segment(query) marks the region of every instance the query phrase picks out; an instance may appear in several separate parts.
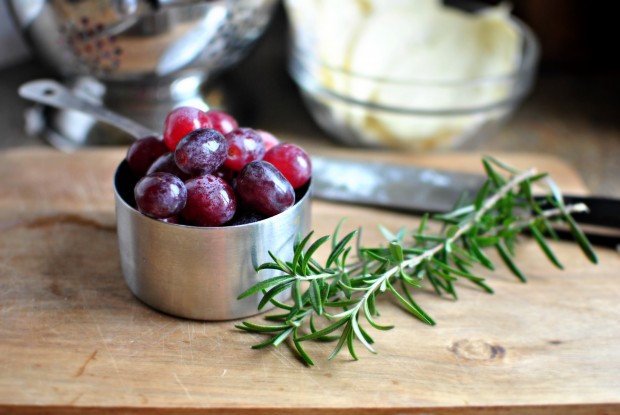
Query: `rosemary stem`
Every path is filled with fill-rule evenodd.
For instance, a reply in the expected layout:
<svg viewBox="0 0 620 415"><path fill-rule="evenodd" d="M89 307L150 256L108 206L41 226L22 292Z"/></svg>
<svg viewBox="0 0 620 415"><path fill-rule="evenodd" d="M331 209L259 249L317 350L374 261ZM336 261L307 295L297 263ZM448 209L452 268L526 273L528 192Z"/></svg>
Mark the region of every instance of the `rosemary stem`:
<svg viewBox="0 0 620 415"><path fill-rule="evenodd" d="M335 273L321 273L319 274L309 275L305 276L301 276L297 275L296 278L301 281L309 281L323 279L327 279L336 277L339 274Z"/></svg>
<svg viewBox="0 0 620 415"><path fill-rule="evenodd" d="M356 314L359 312L364 301L367 301L369 297L401 268L403 267L407 268L416 266L425 260L430 259L440 251L447 245L454 243L476 223L491 209L509 192L523 182L536 175L537 173L536 169L530 169L514 177L491 196L485 200L481 207L465 225L460 227L452 236L439 243L422 254L415 256L388 270L368 288L354 309Z"/></svg>
<svg viewBox="0 0 620 415"><path fill-rule="evenodd" d="M402 267L407 268L416 266L425 260L430 259L446 246L455 242L475 224L509 192L519 185L537 174L536 169L530 169L514 177L491 196L485 200L481 207L475 214L466 224L462 226L452 235L420 255L415 256L386 271L366 289L358 304L350 310L357 314L361 309L361 305L377 290ZM547 218L555 216L564 212L583 212L588 210L587 206L581 202L577 204L566 206L563 209L557 208L547 210L542 214ZM530 218L524 225L530 224L533 219Z"/></svg>
<svg viewBox="0 0 620 415"><path fill-rule="evenodd" d="M472 226L476 223L500 200L509 192L521 183L537 174L536 169L530 169L514 177L491 196L485 200L481 207L469 221L458 229L453 235L422 254L403 262L401 266L408 267L415 266L425 260L433 257L438 252L448 245L459 239L463 234L470 230Z"/></svg>
<svg viewBox="0 0 620 415"><path fill-rule="evenodd" d="M508 226L508 229L516 228L519 229L525 228L535 223L536 219L543 217L544 218L551 218L567 213L579 213L588 212L589 210L586 204L582 203L578 203L573 205L567 205L562 208L556 208L548 209L543 211L538 215L534 215ZM496 231L491 233L492 236L507 228L501 228Z"/></svg>
<svg viewBox="0 0 620 415"><path fill-rule="evenodd" d="M542 215L546 218L557 216L563 213L582 213L590 211L588 207L585 203L578 203L573 205L568 205L563 208L556 208L545 210Z"/></svg>

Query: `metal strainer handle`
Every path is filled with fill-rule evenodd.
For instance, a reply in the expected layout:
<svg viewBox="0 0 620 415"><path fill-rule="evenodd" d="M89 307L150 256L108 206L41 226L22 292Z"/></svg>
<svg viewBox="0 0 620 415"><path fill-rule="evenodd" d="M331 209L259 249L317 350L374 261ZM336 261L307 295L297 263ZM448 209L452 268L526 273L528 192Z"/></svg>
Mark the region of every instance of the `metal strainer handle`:
<svg viewBox="0 0 620 415"><path fill-rule="evenodd" d="M18 92L21 97L43 104L64 110L75 110L90 115L98 120L112 125L122 130L136 139L148 136L159 136L160 134L132 120L110 110L92 103L74 94L57 81L46 79L42 79L28 82L20 86Z"/></svg>

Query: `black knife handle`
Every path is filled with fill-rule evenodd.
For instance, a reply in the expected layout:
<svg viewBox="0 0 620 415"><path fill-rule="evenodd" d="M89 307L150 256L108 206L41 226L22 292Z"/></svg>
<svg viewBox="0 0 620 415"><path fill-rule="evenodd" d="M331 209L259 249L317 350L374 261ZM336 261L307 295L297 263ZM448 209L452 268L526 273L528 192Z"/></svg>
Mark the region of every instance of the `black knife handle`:
<svg viewBox="0 0 620 415"><path fill-rule="evenodd" d="M588 212L576 212L571 215L580 225L582 229L592 244L609 247L616 249L620 249L620 199L610 198L612 197L590 196L564 195L565 204L573 204L584 203L588 208ZM555 230L562 239L573 239L569 231L561 229Z"/></svg>
<svg viewBox="0 0 620 415"><path fill-rule="evenodd" d="M583 203L588 206L590 212L576 213L572 215L578 222L583 223L602 226L612 228L620 229L620 199L596 196L564 196L565 203L570 204Z"/></svg>

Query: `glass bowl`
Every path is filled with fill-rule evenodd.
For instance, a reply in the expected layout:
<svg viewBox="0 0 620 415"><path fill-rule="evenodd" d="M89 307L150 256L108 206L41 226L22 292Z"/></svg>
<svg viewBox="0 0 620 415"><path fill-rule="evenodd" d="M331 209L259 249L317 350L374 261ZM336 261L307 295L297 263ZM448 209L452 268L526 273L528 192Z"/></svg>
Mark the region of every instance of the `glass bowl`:
<svg viewBox="0 0 620 415"><path fill-rule="evenodd" d="M509 17L521 39L519 62L514 72L499 76L466 79L457 81L433 81L410 78L391 79L368 76L327 65L317 59L307 41L313 37L293 32L289 53L289 72L299 88L304 101L312 117L325 132L342 144L353 146L393 148L412 150L428 150L455 149L475 140L483 140L495 133L514 111L532 88L539 56L539 45L535 36L527 26L516 18ZM381 97L380 103L368 99L375 96L368 91L380 91Z"/></svg>

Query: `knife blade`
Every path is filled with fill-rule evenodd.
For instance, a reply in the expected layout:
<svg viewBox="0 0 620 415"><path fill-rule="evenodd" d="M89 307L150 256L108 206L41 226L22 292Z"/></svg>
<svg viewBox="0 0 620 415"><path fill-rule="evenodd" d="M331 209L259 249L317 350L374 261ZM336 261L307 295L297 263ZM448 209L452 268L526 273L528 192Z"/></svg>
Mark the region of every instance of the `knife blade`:
<svg viewBox="0 0 620 415"><path fill-rule="evenodd" d="M485 177L479 174L454 172L409 165L390 164L379 161L364 161L324 156L312 156L313 174L313 197L325 200L367 206L412 213L443 213L452 210L460 197L473 198L485 181ZM590 212L573 214L593 244L620 249L620 199L592 196L576 196L566 195L565 199L567 203L586 203ZM571 233L562 229L558 229L559 236L569 238Z"/></svg>
<svg viewBox="0 0 620 415"><path fill-rule="evenodd" d="M446 212L453 208L458 199L463 196L474 196L486 179L480 175L465 173L457 173L409 165L396 165L375 161L363 161L321 156L312 156L313 174L313 193L315 197L327 200L373 206L416 213L431 213Z"/></svg>

